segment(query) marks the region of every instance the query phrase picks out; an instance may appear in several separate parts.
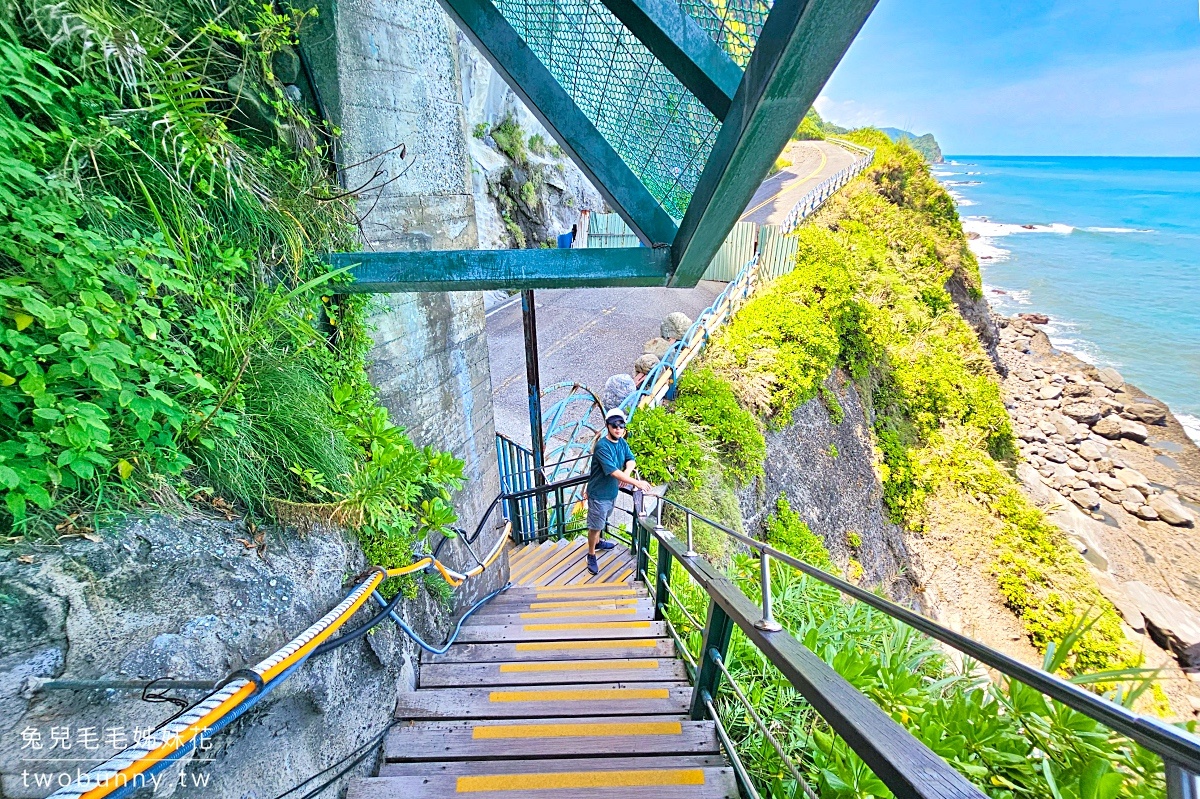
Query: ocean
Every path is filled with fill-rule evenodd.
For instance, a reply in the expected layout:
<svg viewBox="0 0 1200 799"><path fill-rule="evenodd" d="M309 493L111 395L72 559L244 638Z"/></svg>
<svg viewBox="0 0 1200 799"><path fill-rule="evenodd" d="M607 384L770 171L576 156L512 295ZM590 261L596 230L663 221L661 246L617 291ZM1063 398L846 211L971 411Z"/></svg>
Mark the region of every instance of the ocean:
<svg viewBox="0 0 1200 799"><path fill-rule="evenodd" d="M952 156L932 170L954 196L981 267L986 297L999 313L1039 312L1052 318L1045 330L1055 346L1097 365L1116 367L1127 380L1168 404L1193 439L1200 443L1200 158Z"/></svg>

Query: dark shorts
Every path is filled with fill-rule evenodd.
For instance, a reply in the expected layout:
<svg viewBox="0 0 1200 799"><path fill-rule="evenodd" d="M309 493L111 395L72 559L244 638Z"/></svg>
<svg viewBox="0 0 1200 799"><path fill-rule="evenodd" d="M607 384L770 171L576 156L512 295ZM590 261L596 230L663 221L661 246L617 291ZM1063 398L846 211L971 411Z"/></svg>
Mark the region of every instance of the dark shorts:
<svg viewBox="0 0 1200 799"><path fill-rule="evenodd" d="M615 505L615 499L611 500L602 500L588 497L587 522L587 529L604 531L607 521L613 510Z"/></svg>

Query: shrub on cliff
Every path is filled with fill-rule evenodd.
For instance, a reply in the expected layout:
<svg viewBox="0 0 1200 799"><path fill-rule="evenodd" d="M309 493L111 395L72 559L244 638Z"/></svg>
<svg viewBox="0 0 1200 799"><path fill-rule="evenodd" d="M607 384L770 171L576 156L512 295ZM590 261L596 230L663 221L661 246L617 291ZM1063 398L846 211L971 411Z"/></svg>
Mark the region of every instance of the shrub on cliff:
<svg viewBox="0 0 1200 799"><path fill-rule="evenodd" d="M918 154L873 130L851 137L877 149L874 165L833 199L799 231L795 270L762 288L735 316L710 348L705 361L734 387L742 404L784 425L798 405L815 397L834 366L846 367L871 397L885 503L894 519L917 531L938 520L943 508L954 506L957 519L970 507L969 519L989 544L998 585L1009 606L1023 621L1032 641L1043 649L1089 608L1101 612L1063 667L1074 671L1120 666L1135 658L1121 632L1117 616L1061 533L1021 497L1006 466L1015 453L1013 434L993 370L972 329L955 310L944 285L954 275L972 288L980 285L977 263L969 251L953 204Z"/></svg>
<svg viewBox="0 0 1200 799"><path fill-rule="evenodd" d="M237 0L216 19L171 2L70 4L6 4L0 15L0 239L0 531L47 535L67 513L137 503L148 488L234 500L253 512L270 515L277 502L354 506L356 482L365 469L391 478L389 492L406 500L392 506L389 531L398 551L410 549L422 525L447 519L444 491L458 471L448 469L380 470L380 458L412 454L398 443L366 379L366 298L334 299L339 276L320 261L322 252L355 248L354 214L321 156L317 123L286 95L271 66L308 15Z"/></svg>
<svg viewBox="0 0 1200 799"><path fill-rule="evenodd" d="M732 386L709 368L699 367L684 372L679 381L674 411L697 427L715 446L727 477L743 485L762 473L766 450L766 445L757 419L739 404Z"/></svg>

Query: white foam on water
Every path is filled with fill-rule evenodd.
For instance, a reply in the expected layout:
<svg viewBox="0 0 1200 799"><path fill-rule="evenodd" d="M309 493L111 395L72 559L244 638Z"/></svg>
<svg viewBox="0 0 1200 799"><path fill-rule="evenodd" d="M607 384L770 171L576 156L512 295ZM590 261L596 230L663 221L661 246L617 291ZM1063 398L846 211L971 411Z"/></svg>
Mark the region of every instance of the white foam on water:
<svg viewBox="0 0 1200 799"><path fill-rule="evenodd" d="M984 237L968 240L968 245L971 251L978 260L995 263L1006 260L1010 254L1010 251L994 245L991 240Z"/></svg>
<svg viewBox="0 0 1200 799"><path fill-rule="evenodd" d="M1001 237L1021 233L1053 233L1063 235L1070 234L1076 229L1072 226L1061 223L1053 223L1046 225L1027 225L993 222L985 217L969 217L962 221L963 230L968 233L975 233L982 237Z"/></svg>
<svg viewBox="0 0 1200 799"><path fill-rule="evenodd" d="M1188 436L1200 447L1200 418L1190 414L1178 413L1175 415Z"/></svg>
<svg viewBox="0 0 1200 799"><path fill-rule="evenodd" d="M944 177L953 176L957 174L957 173L949 171L933 171L932 175L939 177Z"/></svg>
<svg viewBox="0 0 1200 799"><path fill-rule="evenodd" d="M1088 232L1099 233L1122 234L1141 233L1143 234L1155 232L1151 229L1138 229L1119 227L1086 227L1082 229Z"/></svg>

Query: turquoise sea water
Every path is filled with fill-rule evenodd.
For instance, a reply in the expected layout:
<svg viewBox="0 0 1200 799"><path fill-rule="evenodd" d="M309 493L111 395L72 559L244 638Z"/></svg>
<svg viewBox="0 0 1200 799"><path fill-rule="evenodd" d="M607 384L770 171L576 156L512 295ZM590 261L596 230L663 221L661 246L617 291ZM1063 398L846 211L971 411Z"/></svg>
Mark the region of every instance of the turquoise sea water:
<svg viewBox="0 0 1200 799"><path fill-rule="evenodd" d="M1052 317L1046 331L1055 345L1094 363L1117 368L1129 381L1167 403L1200 443L1200 158L1046 157L953 156L933 171L957 199L965 230L980 235L971 243L980 260L987 298L1000 313L1041 312Z"/></svg>

